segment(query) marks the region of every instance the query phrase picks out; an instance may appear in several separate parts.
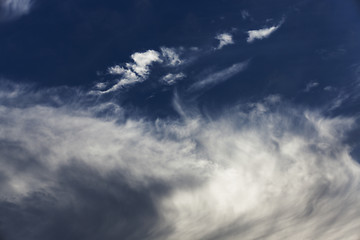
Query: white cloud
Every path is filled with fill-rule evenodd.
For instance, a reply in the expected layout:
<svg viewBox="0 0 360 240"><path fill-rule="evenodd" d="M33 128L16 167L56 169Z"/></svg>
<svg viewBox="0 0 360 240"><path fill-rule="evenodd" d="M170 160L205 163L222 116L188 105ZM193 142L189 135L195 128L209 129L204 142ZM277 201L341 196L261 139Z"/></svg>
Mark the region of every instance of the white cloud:
<svg viewBox="0 0 360 240"><path fill-rule="evenodd" d="M248 35L247 42L250 43L256 40L257 39L261 40L262 39L267 38L273 33L277 30L279 29L283 22L283 20L279 25L270 27L269 28L265 28L257 30L251 30L247 31Z"/></svg>
<svg viewBox="0 0 360 240"><path fill-rule="evenodd" d="M147 233L146 239L246 239L317 239L322 240L355 239L359 238L360 218L360 169L349 153L350 149L343 142L344 132L354 124L354 118L329 118L317 113L282 106L279 99L274 102L267 100L257 104L249 112L231 109L216 120L190 113L185 120L158 120L154 122L143 120L117 118L117 114L108 119L94 117L93 109L73 107L69 105L58 108L36 104L20 108L4 104L0 105L0 139L23 149L24 155L5 147L0 148L1 158L2 189L0 203L20 207L21 211L20 219L25 225L14 233L10 224L2 226L2 232L8 236L20 233L26 235L27 228L40 235L51 224L39 224L31 217L41 214L43 205L36 202L44 196L51 196L51 207L58 206L63 209L90 204L87 193L92 189L106 191L111 198L108 202L124 200L116 203L119 208L128 201L127 194L113 195L119 192L118 186L114 186L110 176L115 175L125 185L137 192L140 199L145 196L155 202L156 218ZM92 174L87 175L80 190L65 186L63 172L67 166L77 175L81 169L93 169ZM118 231L119 227L128 224L127 218L118 217L113 225L106 222L106 232ZM99 212L92 213L94 205L87 208L86 217L95 217L94 222L107 221L111 212L104 212L105 219L99 219ZM159 182L165 184L169 189L166 194L144 191ZM25 206L35 202L37 211L26 212ZM72 225L79 219L71 217L64 224ZM8 97L20 99L24 96L8 93ZM181 106L183 117L188 113L186 107ZM6 103L4 94L1 102Z"/></svg>
<svg viewBox="0 0 360 240"><path fill-rule="evenodd" d="M172 66L177 66L183 63L179 55L175 49L173 48L161 47L160 49L162 54L162 58L167 65Z"/></svg>
<svg viewBox="0 0 360 240"><path fill-rule="evenodd" d="M6 20L10 20L21 16L29 13L33 4L33 0L4 0L0 2L0 15L1 15L0 19Z"/></svg>
<svg viewBox="0 0 360 240"><path fill-rule="evenodd" d="M166 75L160 80L163 82L168 85L172 85L173 84L177 81L184 78L185 76L186 78L186 75L182 73L180 73L174 74L170 73Z"/></svg>
<svg viewBox="0 0 360 240"><path fill-rule="evenodd" d="M105 93L112 92L126 86L136 83L145 81L148 77L150 73L150 67L153 63L158 62L162 62L162 59L160 57L160 53L153 50L149 50L145 52L138 52L131 55L132 63L126 63L124 67L119 65L116 65L108 68L108 73L112 75L118 75L121 77L116 84L115 84L108 89L103 91L93 92L94 93L102 94Z"/></svg>
<svg viewBox="0 0 360 240"><path fill-rule="evenodd" d="M227 45L234 44L234 42L231 34L227 33L222 33L224 34L220 34L215 37L218 41L219 39L219 44L217 48L217 49L221 49L225 46Z"/></svg>
<svg viewBox="0 0 360 240"><path fill-rule="evenodd" d="M182 64L184 62L180 58L179 54L180 49L161 47L160 52L153 50L149 50L145 52L138 52L131 55L133 62L127 63L123 65L116 65L108 68L107 72L111 75L120 76L115 84L111 84L107 83L96 84L95 89L90 92L90 94L94 94L96 95L103 94L115 91L124 87L147 80L150 74L150 68L153 63L161 63L161 67L176 67ZM162 79L169 83L173 82L184 77L182 74L169 74ZM107 89L105 89L108 85L112 85Z"/></svg>
<svg viewBox="0 0 360 240"><path fill-rule="evenodd" d="M160 55L157 51L152 50L148 50L148 51L140 53L135 53L131 55L132 60L133 58L134 63L127 63L126 65L130 70L130 68L141 77L144 78L148 76L149 74L149 67L152 63L157 62L161 62Z"/></svg>
<svg viewBox="0 0 360 240"><path fill-rule="evenodd" d="M217 72L213 73L212 73L204 78L204 79L194 83L189 89L189 91L194 91L206 88L220 83L225 81L230 78L242 71L245 70L248 65L248 61L244 61L246 62L237 63L227 68Z"/></svg>

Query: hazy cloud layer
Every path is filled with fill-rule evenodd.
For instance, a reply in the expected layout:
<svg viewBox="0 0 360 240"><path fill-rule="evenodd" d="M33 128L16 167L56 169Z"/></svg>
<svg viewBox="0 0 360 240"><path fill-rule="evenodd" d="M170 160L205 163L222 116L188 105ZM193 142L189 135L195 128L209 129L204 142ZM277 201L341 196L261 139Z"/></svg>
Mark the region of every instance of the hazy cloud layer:
<svg viewBox="0 0 360 240"><path fill-rule="evenodd" d="M4 0L0 1L0 20L11 20L17 18L30 12L33 2L32 0Z"/></svg>
<svg viewBox="0 0 360 240"><path fill-rule="evenodd" d="M57 107L31 101L48 95L47 90L28 92L28 100L22 93L24 87L15 85L1 93L0 120L1 191L0 196L0 236L5 239L182 239L309 239L330 240L359 238L360 218L360 198L359 167L350 156L348 147L343 142L344 133L353 126L355 118L325 117L320 113L308 111L285 105L279 97L271 96L261 101L243 104L229 110L216 119L210 119L181 105L179 95L174 101L174 106L182 111L183 119L153 121L123 116L121 106L116 114L106 114L106 119L97 113L104 111L104 103L86 107L78 104L82 100L70 94L71 104L61 100L65 90L58 89L57 96L60 100Z"/></svg>

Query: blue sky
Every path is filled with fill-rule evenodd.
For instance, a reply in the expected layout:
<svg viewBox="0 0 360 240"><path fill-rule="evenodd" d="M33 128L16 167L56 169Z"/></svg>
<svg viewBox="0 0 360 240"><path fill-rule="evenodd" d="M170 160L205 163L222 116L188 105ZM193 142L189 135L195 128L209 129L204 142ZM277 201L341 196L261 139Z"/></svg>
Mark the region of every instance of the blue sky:
<svg viewBox="0 0 360 240"><path fill-rule="evenodd" d="M258 0L181 1L139 0L130 1L32 0L0 0L0 239L10 240L27 239L286 239L358 239L360 223L360 167L359 123L360 73L360 1Z"/></svg>

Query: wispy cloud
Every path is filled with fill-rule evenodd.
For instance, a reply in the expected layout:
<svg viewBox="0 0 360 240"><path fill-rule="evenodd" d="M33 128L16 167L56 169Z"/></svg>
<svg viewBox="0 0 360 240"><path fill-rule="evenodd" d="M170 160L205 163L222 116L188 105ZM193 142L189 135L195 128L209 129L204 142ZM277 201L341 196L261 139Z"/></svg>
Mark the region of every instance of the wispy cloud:
<svg viewBox="0 0 360 240"><path fill-rule="evenodd" d="M170 66L177 66L183 63L183 61L181 60L179 55L176 49L174 48L161 47L160 50L161 48L162 57L165 63L166 64Z"/></svg>
<svg viewBox="0 0 360 240"><path fill-rule="evenodd" d="M197 82L190 86L189 91L194 91L202 89L213 86L220 83L225 81L234 76L240 72L246 69L249 63L249 61L245 61L245 62L236 63L229 67L220 71L212 73L207 76L203 79Z"/></svg>
<svg viewBox="0 0 360 240"><path fill-rule="evenodd" d="M156 62L160 62L164 61L160 57L160 53L153 50L149 50L145 52L138 52L131 55L133 62L127 63L123 66L119 65L111 66L113 67L108 68L108 73L112 75L119 76L117 83L112 86L108 89L103 91L98 91L94 93L102 94L112 92L117 90L120 88L140 82L145 81L148 77L150 73L150 66ZM101 84L102 87L107 85L105 84Z"/></svg>
<svg viewBox="0 0 360 240"><path fill-rule="evenodd" d="M0 20L11 20L17 18L21 16L29 13L33 4L33 0L3 0L1 1L0 2Z"/></svg>
<svg viewBox="0 0 360 240"><path fill-rule="evenodd" d="M242 10L241 13L241 15L244 20L250 17L250 13L246 10Z"/></svg>
<svg viewBox="0 0 360 240"><path fill-rule="evenodd" d="M251 43L258 39L259 40L266 38L267 38L273 33L280 28L284 21L283 19L282 22L279 24L278 25L267 28L264 28L256 30L251 30L247 31L248 35L247 42L250 43Z"/></svg>
<svg viewBox="0 0 360 240"><path fill-rule="evenodd" d="M326 117L318 112L306 111L282 103L280 97L272 96L256 103L240 105L225 112L215 120L192 112L176 98L175 103L185 119L153 121L114 114L106 118L96 116L103 107L94 103L93 107L72 105L76 100L58 107L30 102L45 92L28 93L27 106L19 107L12 105L25 100L20 86L16 86L6 94L1 94L0 117L0 170L1 182L0 207L1 237L5 236L10 239L63 239L65 233L68 239L90 239L94 237L101 239L226 239L295 239L300 238L325 240L352 239L359 237L360 217L360 168L349 155L350 150L343 140L345 132L353 126L355 118ZM80 95L71 95L75 100Z"/></svg>
<svg viewBox="0 0 360 240"><path fill-rule="evenodd" d="M186 77L187 76L183 73L179 73L175 74L170 73L161 78L161 81L166 84L169 85L175 84L176 82L177 81L182 79Z"/></svg>
<svg viewBox="0 0 360 240"><path fill-rule="evenodd" d="M219 39L219 44L217 48L215 49L222 49L223 47L227 45L234 44L233 38L231 34L227 33L222 33L224 34L220 34L215 37L218 41Z"/></svg>
<svg viewBox="0 0 360 240"><path fill-rule="evenodd" d="M104 94L116 91L116 90L138 83L146 81L148 79L151 72L151 65L155 63L160 63L162 67L170 67L175 68L184 63L184 62L180 57L179 52L181 52L181 49L170 48L166 47L161 47L160 52L153 50L148 50L144 52L137 52L131 55L132 62L127 63L113 66L108 68L107 73L114 76L119 76L115 84L105 83L96 83L95 90L91 91L91 94ZM169 74L165 79L169 83L173 80L179 79L183 76ZM107 86L111 86L107 88Z"/></svg>
<svg viewBox="0 0 360 240"><path fill-rule="evenodd" d="M317 87L318 85L319 87L319 83L317 82L309 82L306 86L304 90L304 92L308 92L312 90L312 89Z"/></svg>

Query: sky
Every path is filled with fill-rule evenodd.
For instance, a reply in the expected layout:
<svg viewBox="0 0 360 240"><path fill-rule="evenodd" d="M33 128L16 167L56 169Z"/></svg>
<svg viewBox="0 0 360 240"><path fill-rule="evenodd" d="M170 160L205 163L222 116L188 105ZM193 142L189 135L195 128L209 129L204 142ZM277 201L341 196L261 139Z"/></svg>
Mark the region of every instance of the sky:
<svg viewBox="0 0 360 240"><path fill-rule="evenodd" d="M312 0L219 0L215 1L105 0L0 0L0 240L126 239L133 240L227 240L284 239L355 240L360 238L360 62L360 1Z"/></svg>

